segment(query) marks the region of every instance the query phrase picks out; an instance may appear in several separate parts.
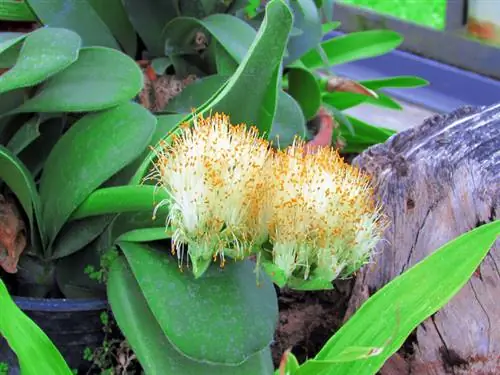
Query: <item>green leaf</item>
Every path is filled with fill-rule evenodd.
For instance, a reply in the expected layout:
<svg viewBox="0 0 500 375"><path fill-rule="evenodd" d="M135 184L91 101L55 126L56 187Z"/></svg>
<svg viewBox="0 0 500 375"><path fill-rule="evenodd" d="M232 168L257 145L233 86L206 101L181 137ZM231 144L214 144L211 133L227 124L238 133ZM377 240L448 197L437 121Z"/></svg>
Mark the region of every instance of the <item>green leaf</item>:
<svg viewBox="0 0 500 375"><path fill-rule="evenodd" d="M153 59L151 62L151 66L157 75L161 75L165 74L166 69L173 64L172 59L167 57L160 57Z"/></svg>
<svg viewBox="0 0 500 375"><path fill-rule="evenodd" d="M136 229L125 233L119 236L116 240L118 242L126 241L127 242L148 242L167 239L171 238L173 234L173 230L170 228L159 227L157 228L146 228Z"/></svg>
<svg viewBox="0 0 500 375"><path fill-rule="evenodd" d="M43 217L49 239L53 240L70 215L95 189L142 153L150 140L157 120L146 109L135 103L126 103L119 106L103 112L88 114L74 124L60 139L53 149L46 162L40 183L40 194L43 205Z"/></svg>
<svg viewBox="0 0 500 375"><path fill-rule="evenodd" d="M360 81L359 83L364 86L372 90L378 90L384 88L412 88L426 86L430 83L426 80L418 77L412 76L394 76L396 77L383 78L379 79L371 80Z"/></svg>
<svg viewBox="0 0 500 375"><path fill-rule="evenodd" d="M226 366L203 363L191 360L177 351L172 345L157 322L148 305L137 282L123 257L119 257L113 263L110 270L108 282L108 296L113 312L118 324L134 351L146 374L226 375L272 375L273 367L269 349L266 348L238 366Z"/></svg>
<svg viewBox="0 0 500 375"><path fill-rule="evenodd" d="M255 264L249 261L230 262L222 271L216 267L210 267L201 278L195 279L191 272L180 272L177 260L170 256L167 249L158 250L130 242L123 242L119 244L124 253L153 314L164 332L174 346L183 354L198 361L220 364L236 365L267 347L272 342L277 316L277 299L271 282L266 278L261 278L259 286L254 272ZM189 321L185 321L186 311L189 311ZM175 291L175 298L172 298L169 291Z"/></svg>
<svg viewBox="0 0 500 375"><path fill-rule="evenodd" d="M199 108L202 104L206 102L228 81L229 77L220 75L213 75L211 76L205 77L198 80L189 85L178 95L171 100L167 106L166 110L179 113L190 113L194 109Z"/></svg>
<svg viewBox="0 0 500 375"><path fill-rule="evenodd" d="M294 27L301 31L300 35L291 36L288 42L287 47L288 56L284 60L284 66L298 59L307 52L315 47L321 42L322 36L322 29L321 22L318 10L313 0L299 0L289 2L289 4L294 16Z"/></svg>
<svg viewBox="0 0 500 375"><path fill-rule="evenodd" d="M331 21L333 22L329 22L322 24L322 33L325 34L326 34L338 28L341 24L339 21Z"/></svg>
<svg viewBox="0 0 500 375"><path fill-rule="evenodd" d="M238 67L238 62L234 60L224 47L221 46L220 43L216 43L215 47L215 51L216 69L218 74L223 76L226 75L231 75L235 72Z"/></svg>
<svg viewBox="0 0 500 375"><path fill-rule="evenodd" d="M18 44L22 41L29 35L28 33L6 32L1 32L0 35L0 54L3 54L5 51Z"/></svg>
<svg viewBox="0 0 500 375"><path fill-rule="evenodd" d="M387 53L398 47L403 42L403 37L396 32L389 30L372 30L356 32L332 38L321 43L323 49L327 56L330 65L337 65L362 59L379 56ZM317 50L312 50L301 58L302 62L310 69L320 68L324 65L320 55Z"/></svg>
<svg viewBox="0 0 500 375"><path fill-rule="evenodd" d="M148 146L151 147L155 147L161 139L165 138L186 116L182 114L171 114L167 115L160 115L156 116L157 122L156 129ZM123 177L123 183L127 183L131 185L137 185L143 182L143 178L138 172L139 168L149 155L150 149L148 148L133 162L120 171Z"/></svg>
<svg viewBox="0 0 500 375"><path fill-rule="evenodd" d="M122 186L98 189L88 196L84 202L75 210L71 216L71 220L76 220L91 216L114 213L118 213L140 211L148 211L152 212L156 203L168 199L167 194L163 190L151 185L132 185L128 186Z"/></svg>
<svg viewBox="0 0 500 375"><path fill-rule="evenodd" d="M308 70L299 68L291 68L288 73L288 92L299 104L302 109L304 116L308 120L316 116L321 104L321 93L319 85L313 73Z"/></svg>
<svg viewBox="0 0 500 375"><path fill-rule="evenodd" d="M378 98L374 98L370 97L368 98L367 103L370 104L384 108L386 108L396 110L402 110L403 108L399 103L387 95L381 92L377 91Z"/></svg>
<svg viewBox="0 0 500 375"><path fill-rule="evenodd" d="M242 61L256 36L256 31L244 21L238 18L228 14L214 14L201 20L190 17L178 17L169 22L163 31L163 36L165 40L165 53L167 56L174 53L187 52L194 52L194 45L193 40L195 36L195 32L200 26L206 29L228 53L238 63Z"/></svg>
<svg viewBox="0 0 500 375"><path fill-rule="evenodd" d="M281 70L281 62L285 49L292 22L292 15L285 3L280 0L271 0L266 7L265 17L255 39L246 56L228 83L206 109L230 114L233 123L243 123L256 126L262 134L269 133L275 114L277 103Z"/></svg>
<svg viewBox="0 0 500 375"><path fill-rule="evenodd" d="M35 184L29 172L19 159L7 149L0 145L0 179L7 184L7 185L17 197L27 216L30 224L30 232L32 237L34 236L37 230L35 225L35 221L40 226L41 209L40 198L37 192ZM39 227L42 234L43 232L43 227Z"/></svg>
<svg viewBox="0 0 500 375"><path fill-rule="evenodd" d="M14 154L17 155L23 151L27 147L40 136L40 132L39 128L41 120L41 116L35 115L26 122L21 127L14 135L9 141L6 147Z"/></svg>
<svg viewBox="0 0 500 375"><path fill-rule="evenodd" d="M2 0L0 3L0 20L7 21L35 22L36 18L27 4L26 1L20 0Z"/></svg>
<svg viewBox="0 0 500 375"><path fill-rule="evenodd" d="M143 74L135 61L119 51L102 47L90 47L81 49L78 60L66 69L52 77L44 84L42 89L32 98L26 101L16 112L81 112L101 110L115 106L123 102L134 98L142 88L143 82Z"/></svg>
<svg viewBox="0 0 500 375"><path fill-rule="evenodd" d="M72 372L55 346L42 330L23 312L19 309L10 296L2 280L0 278L0 307L2 312L0 315L0 335L6 339L9 345L16 354L18 358L22 375L54 374L55 375L72 375Z"/></svg>
<svg viewBox="0 0 500 375"><path fill-rule="evenodd" d="M9 70L0 76L0 93L6 92L18 88L29 87L39 84L55 74L71 65L77 59L81 41L80 37L75 33L69 30L50 28L43 28L35 31L27 36L22 47L16 64Z"/></svg>
<svg viewBox="0 0 500 375"><path fill-rule="evenodd" d="M135 57L137 49L137 35L132 25L129 20L121 0L108 0L104 1L100 0L89 0L89 2L100 18L104 22L123 49L130 57Z"/></svg>
<svg viewBox="0 0 500 375"><path fill-rule="evenodd" d="M468 281L500 234L500 219L470 231L449 242L390 282L368 299L348 321L326 344L314 359L320 361L335 360L337 356L352 346L363 347L378 347L383 349L380 355L370 357L363 360L343 363L333 363L322 370L312 372L307 362L298 371L297 375L312 374L375 374L388 358L398 350L413 330L423 321L443 307Z"/></svg>
<svg viewBox="0 0 500 375"><path fill-rule="evenodd" d="M371 125L356 118L349 116L345 116L352 125L356 134L352 134L344 123L340 123L340 128L342 135L345 139L347 144L343 151L347 153L353 152L356 153L360 152L372 145L376 144L383 143L391 136L397 132L394 130Z"/></svg>
<svg viewBox="0 0 500 375"><path fill-rule="evenodd" d="M375 105L380 107L398 110L402 109L401 105L397 102L385 94L380 92L376 92L379 98L374 98L366 95L348 92L333 92L331 93L327 93L322 95L322 99L324 103L332 106L339 110L343 110L351 108L364 103Z"/></svg>
<svg viewBox="0 0 500 375"><path fill-rule="evenodd" d="M84 46L100 46L121 49L109 29L88 1L74 0L26 0L39 20L45 25L52 27L58 27L68 29L77 33L82 39Z"/></svg>
<svg viewBox="0 0 500 375"><path fill-rule="evenodd" d="M68 256L82 249L98 237L106 228L110 224L114 217L114 215L102 215L73 221L64 225L51 247L51 259L56 259Z"/></svg>
<svg viewBox="0 0 500 375"><path fill-rule="evenodd" d="M280 91L278 99L278 104L274 121L269 138L274 144L280 148L284 148L292 144L293 141L296 136L303 138L305 138L307 130L306 123L302 110L296 101L284 91Z"/></svg>
<svg viewBox="0 0 500 375"><path fill-rule="evenodd" d="M122 0L123 5L130 21L146 46L148 51L149 58L159 57L164 56L164 40L162 36L163 29L170 20L178 16L172 1L158 0Z"/></svg>

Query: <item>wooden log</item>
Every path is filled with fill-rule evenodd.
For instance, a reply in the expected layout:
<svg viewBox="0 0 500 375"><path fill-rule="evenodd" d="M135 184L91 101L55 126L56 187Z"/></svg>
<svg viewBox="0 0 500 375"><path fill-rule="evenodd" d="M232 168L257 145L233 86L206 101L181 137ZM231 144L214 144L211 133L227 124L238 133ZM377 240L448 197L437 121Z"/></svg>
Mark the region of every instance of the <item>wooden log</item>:
<svg viewBox="0 0 500 375"><path fill-rule="evenodd" d="M395 135L385 143L370 148L356 158L353 163L372 175L376 192L383 203L391 224L385 235L386 240L381 243L373 263L363 268L357 277L348 306L345 320L375 291L447 242L482 223L497 219L500 213L500 103L489 107L479 108L464 107L446 116L438 115L428 119L420 126ZM453 374L500 374L500 241L497 241L476 273L456 296L442 309L418 327L401 350L388 361L381 370L381 375L420 374L424 375Z"/></svg>

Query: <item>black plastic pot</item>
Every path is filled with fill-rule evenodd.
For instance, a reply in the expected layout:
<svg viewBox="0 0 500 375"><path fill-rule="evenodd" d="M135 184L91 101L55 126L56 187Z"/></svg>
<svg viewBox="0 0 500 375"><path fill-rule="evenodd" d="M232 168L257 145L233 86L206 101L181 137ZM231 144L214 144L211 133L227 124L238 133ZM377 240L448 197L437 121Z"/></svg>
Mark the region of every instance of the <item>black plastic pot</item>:
<svg viewBox="0 0 500 375"><path fill-rule="evenodd" d="M85 374L92 364L84 359L84 352L87 347L93 350L101 346L104 338L103 325L100 318L101 313L107 309L108 305L106 301L102 300L58 299L45 299L18 297L14 297L15 302L47 335L59 350L69 365L71 369L77 369L79 374ZM20 371L17 359L5 340L0 335L0 362L8 363L9 375L19 375ZM26 336L26 340L31 339Z"/></svg>

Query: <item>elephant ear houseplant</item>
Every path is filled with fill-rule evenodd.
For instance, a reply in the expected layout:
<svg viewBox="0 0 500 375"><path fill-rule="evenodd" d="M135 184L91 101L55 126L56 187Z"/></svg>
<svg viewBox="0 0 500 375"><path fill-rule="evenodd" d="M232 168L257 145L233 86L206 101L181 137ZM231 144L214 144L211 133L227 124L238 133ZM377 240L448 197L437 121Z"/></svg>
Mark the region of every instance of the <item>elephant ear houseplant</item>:
<svg viewBox="0 0 500 375"><path fill-rule="evenodd" d="M322 41L324 34L336 26L335 22L321 26L320 10L330 9L331 1L271 1L264 4L242 1L109 1L109 9L97 1L28 1L20 2L35 21L35 31L3 34L0 46L0 61L10 69L0 76L0 172L3 222L0 240L0 263L7 272L0 275L17 303L48 334L67 362L67 366L45 337L22 319L2 288L0 298L9 319L33 335L33 346L24 345L8 320L0 316L0 331L7 341L0 344L0 360L15 368L14 351L24 374L38 374L34 354L46 353L46 365L66 375L71 367L85 374L89 365L82 360L83 349L99 345L99 316L109 303L116 321L146 374L209 374L253 375L330 374L334 365L347 375L351 364L363 374L374 374L389 355L400 347L415 325L441 307L464 284L498 233L498 225L487 225L441 249L423 265L392 284L387 295L404 294L422 274L447 265L442 256L462 256L470 241L479 241L482 251L450 273L450 286L425 305L426 288L404 300L404 312L414 311L410 318L384 325L374 319L375 313L392 302L381 292L355 320L331 339L317 356L302 364L288 351L273 365L270 348L279 315L274 285L304 291L331 289L334 279L348 276L367 263L386 226L382 207L374 200L369 178L342 160L335 149L310 147L347 142L347 152L359 152L373 143L383 142L394 133L345 115L340 111L364 102L397 109L399 104L378 90L385 87L411 87L427 84L417 77L398 77L362 82L345 80L324 69L329 66L385 53L401 44L401 36L390 31L359 33ZM308 142L310 125L328 118L327 142ZM65 336L64 324L74 334L77 329L75 343ZM120 357L117 373L128 373Z"/></svg>

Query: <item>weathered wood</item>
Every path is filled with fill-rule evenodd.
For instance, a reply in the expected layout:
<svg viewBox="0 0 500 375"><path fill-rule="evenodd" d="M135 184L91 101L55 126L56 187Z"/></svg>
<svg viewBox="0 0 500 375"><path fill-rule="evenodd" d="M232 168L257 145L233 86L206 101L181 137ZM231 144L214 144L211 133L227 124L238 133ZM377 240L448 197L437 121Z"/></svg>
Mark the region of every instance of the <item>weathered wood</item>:
<svg viewBox="0 0 500 375"><path fill-rule="evenodd" d="M361 270L353 288L346 319L375 291L450 240L478 225L498 218L500 211L500 104L485 108L462 108L446 116L433 116L420 126L395 135L385 143L372 147L356 158L353 162L372 175L376 192L384 205L391 224L372 264ZM381 375L420 374L500 374L500 241L497 241L477 272L451 302L417 328L403 349L386 363L381 371Z"/></svg>

